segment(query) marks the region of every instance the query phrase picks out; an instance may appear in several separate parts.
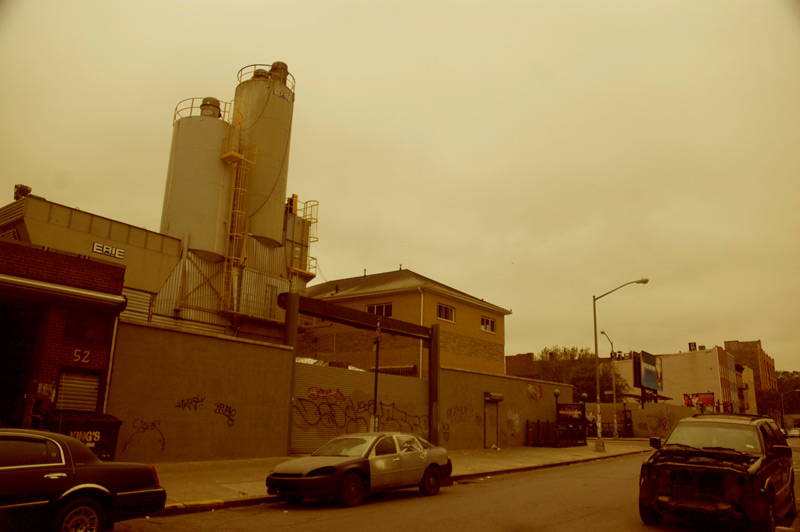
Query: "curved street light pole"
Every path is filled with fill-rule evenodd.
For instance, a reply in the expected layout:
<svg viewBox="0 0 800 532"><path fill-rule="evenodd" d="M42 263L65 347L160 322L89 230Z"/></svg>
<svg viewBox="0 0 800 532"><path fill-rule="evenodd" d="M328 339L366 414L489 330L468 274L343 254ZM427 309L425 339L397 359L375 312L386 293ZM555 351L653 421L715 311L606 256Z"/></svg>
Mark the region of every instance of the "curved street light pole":
<svg viewBox="0 0 800 532"><path fill-rule="evenodd" d="M646 277L638 280L627 282L599 296L592 296L593 300L594 343L594 348L596 364L596 398L597 404L596 421L597 435L595 445L595 452L605 452L605 447L602 438L602 432L600 408L600 377L598 347L597 327L596 310L596 301L604 297L625 286L632 284L646 284L650 281Z"/></svg>

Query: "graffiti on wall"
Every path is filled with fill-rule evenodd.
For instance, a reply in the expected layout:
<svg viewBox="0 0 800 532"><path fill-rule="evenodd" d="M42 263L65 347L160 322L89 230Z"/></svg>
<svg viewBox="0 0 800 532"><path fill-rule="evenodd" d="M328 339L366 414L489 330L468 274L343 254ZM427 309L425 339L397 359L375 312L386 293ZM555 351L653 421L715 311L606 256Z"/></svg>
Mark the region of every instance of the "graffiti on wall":
<svg viewBox="0 0 800 532"><path fill-rule="evenodd" d="M174 407L183 410L191 410L195 411L204 404L205 397L200 397L198 394L193 397L178 400L177 404Z"/></svg>
<svg viewBox="0 0 800 532"><path fill-rule="evenodd" d="M134 432L130 434L123 443L122 451L123 451L133 442L144 439L147 434L155 435L160 446L161 451L164 451L166 447L166 440L161 429L161 421L157 419L148 422L143 416L134 420L133 424Z"/></svg>
<svg viewBox="0 0 800 532"><path fill-rule="evenodd" d="M224 416L227 420L227 426L232 427L235 421L236 409L231 406L221 402L215 402L215 413Z"/></svg>
<svg viewBox="0 0 800 532"><path fill-rule="evenodd" d="M541 400L544 396L544 394L542 386L538 384L528 384L526 387L526 394L528 401L535 402Z"/></svg>
<svg viewBox="0 0 800 532"><path fill-rule="evenodd" d="M455 404L451 405L446 409L444 417L440 424L439 431L444 442L449 441L451 434L457 425L467 425L471 423L476 427L483 427L483 417L480 413L475 413L473 406L470 402L465 404Z"/></svg>
<svg viewBox="0 0 800 532"><path fill-rule="evenodd" d="M446 418L448 422L454 424L467 422L469 416L472 412L473 408L471 404L460 405L456 404L448 407L446 413Z"/></svg>
<svg viewBox="0 0 800 532"><path fill-rule="evenodd" d="M296 413L295 422L302 426L313 427L319 426L328 429L334 429L339 435L370 431L370 420L373 412L374 400L357 400L347 395L338 388L334 390L310 387L305 398L296 398L293 402L293 409ZM410 413L398 407L396 403L387 403L380 401L378 407L379 430L407 432L427 437L428 416Z"/></svg>
<svg viewBox="0 0 800 532"><path fill-rule="evenodd" d="M666 437L669 433L677 420L675 415L671 414L653 413L646 413L645 420L637 423L638 428L642 430L646 430L649 435L653 436Z"/></svg>
<svg viewBox="0 0 800 532"><path fill-rule="evenodd" d="M174 407L184 411L195 412L205 405L206 397L197 394L192 397L184 398L177 401ZM237 411L234 407L223 402L217 401L215 404L214 414L220 415L226 418L227 427L232 427L234 424Z"/></svg>

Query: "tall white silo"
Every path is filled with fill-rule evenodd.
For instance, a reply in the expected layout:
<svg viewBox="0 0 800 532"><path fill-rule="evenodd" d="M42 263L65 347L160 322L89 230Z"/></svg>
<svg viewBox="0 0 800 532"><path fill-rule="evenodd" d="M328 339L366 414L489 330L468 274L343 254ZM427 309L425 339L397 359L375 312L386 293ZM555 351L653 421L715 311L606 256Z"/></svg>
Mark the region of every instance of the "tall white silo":
<svg viewBox="0 0 800 532"><path fill-rule="evenodd" d="M222 145L229 131L229 124L225 121L219 100L212 98L192 98L179 103L176 108L160 232L179 239L188 239L187 247L205 260L218 261L225 257L231 188L232 167L221 159Z"/></svg>
<svg viewBox="0 0 800 532"><path fill-rule="evenodd" d="M290 140L294 99L294 79L285 63L276 62L271 65L251 65L240 70L238 76L239 84L235 90L234 115L239 122L241 138L256 145L258 152L258 159L249 171L245 205L247 221L247 232L263 244L274 247L282 245L284 206L286 195Z"/></svg>

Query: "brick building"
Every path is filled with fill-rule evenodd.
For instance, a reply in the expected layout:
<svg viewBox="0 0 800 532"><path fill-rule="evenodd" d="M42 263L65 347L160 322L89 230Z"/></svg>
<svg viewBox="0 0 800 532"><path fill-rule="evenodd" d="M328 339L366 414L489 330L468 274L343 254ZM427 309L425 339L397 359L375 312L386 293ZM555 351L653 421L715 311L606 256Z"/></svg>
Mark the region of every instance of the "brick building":
<svg viewBox="0 0 800 532"><path fill-rule="evenodd" d="M5 426L39 427L49 415L65 410L94 413L101 412L108 382L109 361L115 323L127 302L122 293L125 268L105 261L6 239L0 239L0 422Z"/></svg>
<svg viewBox="0 0 800 532"><path fill-rule="evenodd" d="M753 371L756 390L777 390L777 381L775 369L774 359L765 353L761 345L760 339L753 341L725 341L724 346L726 351L734 356L737 364L750 367Z"/></svg>

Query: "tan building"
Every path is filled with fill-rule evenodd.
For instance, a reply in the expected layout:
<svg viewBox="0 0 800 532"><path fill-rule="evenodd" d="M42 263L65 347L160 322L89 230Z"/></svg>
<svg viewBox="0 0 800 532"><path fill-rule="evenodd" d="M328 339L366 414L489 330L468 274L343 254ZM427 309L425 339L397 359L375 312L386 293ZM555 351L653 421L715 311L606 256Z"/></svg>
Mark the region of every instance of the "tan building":
<svg viewBox="0 0 800 532"><path fill-rule="evenodd" d="M446 367L492 374L504 374L504 319L510 311L408 270L401 270L337 280L307 287L305 295L357 310L369 312L425 326L441 324L441 364ZM299 341L298 355L323 361L335 365L347 365L371 371L375 365L373 334L347 330L341 326L317 321L306 325ZM414 374L426 378L427 350L420 341L382 338L379 365L382 371L394 368L397 373Z"/></svg>

